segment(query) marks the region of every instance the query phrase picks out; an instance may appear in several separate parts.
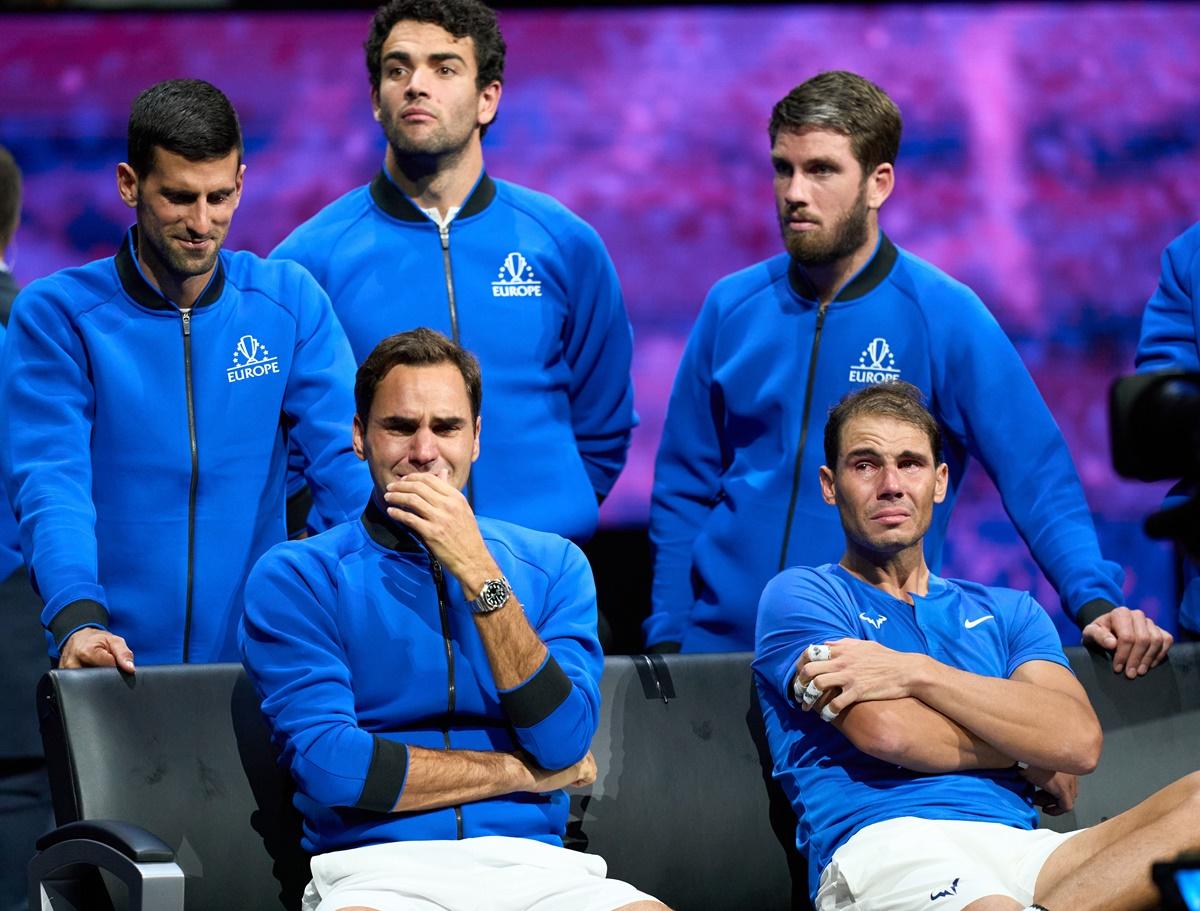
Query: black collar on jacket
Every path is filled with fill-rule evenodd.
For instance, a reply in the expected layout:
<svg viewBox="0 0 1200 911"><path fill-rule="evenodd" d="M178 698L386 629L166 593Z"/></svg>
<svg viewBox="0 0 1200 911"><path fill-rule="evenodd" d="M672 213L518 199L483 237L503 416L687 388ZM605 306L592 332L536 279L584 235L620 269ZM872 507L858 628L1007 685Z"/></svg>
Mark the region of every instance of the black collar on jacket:
<svg viewBox="0 0 1200 911"><path fill-rule="evenodd" d="M428 216L413 203L411 199L398 188L382 168L372 181L369 188L372 199L381 210L397 220L413 222L428 221ZM456 217L466 217L477 214L482 211L490 204L496 193L495 182L484 172L474 190L465 202Z"/></svg>
<svg viewBox="0 0 1200 911"><path fill-rule="evenodd" d="M871 260L848 284L839 291L833 302L847 301L863 297L883 282L892 269L898 256L897 249L887 236L881 232L879 246ZM799 295L810 300L817 300L819 295L803 267L793 259L789 266L789 280L792 288Z"/></svg>
<svg viewBox="0 0 1200 911"><path fill-rule="evenodd" d="M426 549L415 534L394 521L378 506L372 496L360 519L368 535L378 544L387 549L402 553L424 553Z"/></svg>
<svg viewBox="0 0 1200 911"><path fill-rule="evenodd" d="M115 258L117 272L125 292L137 303L149 309L162 310L174 310L179 309L144 278L137 264L136 256L138 234L136 225L131 227ZM193 304L193 309L213 304L221 295L225 280L223 261L218 254L213 273L207 286Z"/></svg>

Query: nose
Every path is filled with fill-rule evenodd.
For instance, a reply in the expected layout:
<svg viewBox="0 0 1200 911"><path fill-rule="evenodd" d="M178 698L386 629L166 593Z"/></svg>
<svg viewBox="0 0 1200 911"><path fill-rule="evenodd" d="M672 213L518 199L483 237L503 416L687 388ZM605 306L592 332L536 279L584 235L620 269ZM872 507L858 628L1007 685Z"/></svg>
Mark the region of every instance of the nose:
<svg viewBox="0 0 1200 911"><path fill-rule="evenodd" d="M437 445L436 435L429 428L420 428L412 436L410 440L409 462L416 468L423 470L430 468L438 459L440 455Z"/></svg>
<svg viewBox="0 0 1200 911"><path fill-rule="evenodd" d="M903 489L900 482L901 478L899 469L896 465L886 464L881 469L877 478L877 494L880 499L897 499L903 496Z"/></svg>
<svg viewBox="0 0 1200 911"><path fill-rule="evenodd" d="M804 175L798 170L787 180L782 191L783 200L791 207L806 206L810 199L809 184Z"/></svg>
<svg viewBox="0 0 1200 911"><path fill-rule="evenodd" d="M428 89L425 84L432 77L427 68L422 66L415 66L410 76L405 91L406 98L424 97L428 97L429 93Z"/></svg>
<svg viewBox="0 0 1200 911"><path fill-rule="evenodd" d="M190 233L199 236L203 236L208 234L212 226L212 212L207 200L202 194L189 210L186 224Z"/></svg>

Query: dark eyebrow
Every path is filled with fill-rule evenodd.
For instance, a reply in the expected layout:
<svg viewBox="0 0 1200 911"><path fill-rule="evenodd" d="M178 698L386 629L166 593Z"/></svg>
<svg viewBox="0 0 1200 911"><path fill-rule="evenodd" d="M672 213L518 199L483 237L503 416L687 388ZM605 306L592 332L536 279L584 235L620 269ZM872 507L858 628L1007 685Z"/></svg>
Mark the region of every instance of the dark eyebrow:
<svg viewBox="0 0 1200 911"><path fill-rule="evenodd" d="M462 417L434 417L431 421L431 425L439 429L459 429L465 426L466 422Z"/></svg>
<svg viewBox="0 0 1200 911"><path fill-rule="evenodd" d="M465 64L465 59L459 54L455 52L442 52L428 55L428 59L434 63L440 63L452 60L460 62ZM395 61L408 64L412 63L412 56L407 52L399 50L395 50L386 54L383 59L384 62Z"/></svg>
<svg viewBox="0 0 1200 911"><path fill-rule="evenodd" d="M850 451L845 454L845 459L849 461L859 458L868 457L872 457L878 459L882 457L878 450L868 447L861 447Z"/></svg>

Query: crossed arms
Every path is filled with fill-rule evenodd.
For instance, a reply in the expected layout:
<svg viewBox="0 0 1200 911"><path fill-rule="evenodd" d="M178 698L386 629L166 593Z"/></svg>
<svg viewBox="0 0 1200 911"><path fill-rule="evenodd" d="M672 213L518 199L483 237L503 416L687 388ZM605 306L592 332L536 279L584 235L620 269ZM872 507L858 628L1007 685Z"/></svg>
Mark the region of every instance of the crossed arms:
<svg viewBox="0 0 1200 911"><path fill-rule="evenodd" d="M1101 728L1080 684L1067 669L1050 661L1034 660L1019 664L1008 679L978 675L949 666L923 654L894 651L876 642L845 638L829 643L829 660L809 661L807 650L796 664L800 687L812 684L823 693L816 702L802 710L837 712L832 722L861 752L917 772L937 773L1010 767L1018 761L1029 765L1024 776L1046 792L1037 799L1050 813L1069 811L1075 797L1075 776L1091 773L1098 763L1102 742Z"/></svg>

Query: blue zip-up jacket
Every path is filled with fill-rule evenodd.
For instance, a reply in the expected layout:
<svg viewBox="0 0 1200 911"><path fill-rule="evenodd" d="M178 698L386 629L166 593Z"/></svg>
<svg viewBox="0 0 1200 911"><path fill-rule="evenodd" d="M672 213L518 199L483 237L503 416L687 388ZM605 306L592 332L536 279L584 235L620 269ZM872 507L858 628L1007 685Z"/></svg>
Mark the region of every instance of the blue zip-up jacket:
<svg viewBox="0 0 1200 911"><path fill-rule="evenodd" d="M481 409L483 439L491 441L473 467L468 495L476 512L583 541L592 535L598 520L597 497L607 495L624 465L635 418L631 377L632 335L615 270L599 235L587 224L549 196L483 175L453 220L443 231L381 171L370 185L351 191L295 230L271 255L302 263L329 294L359 363L387 335L421 326L437 329L473 352L481 363L486 389Z"/></svg>
<svg viewBox="0 0 1200 911"><path fill-rule="evenodd" d="M652 612L644 627L648 644L681 641L684 651L729 651L753 648L758 599L767 581L785 567L836 562L845 546L837 510L825 504L818 486L827 411L847 393L870 383L905 380L922 389L943 432L950 479L946 502L936 509L924 546L930 567L938 568L947 525L969 455L980 460L997 486L1007 511L1039 564L1080 625L1122 603L1123 571L1102 558L1085 497L1064 439L1012 344L975 294L934 267L896 247L883 235L872 259L824 310L803 271L785 253L720 280L709 293L687 344L671 396L655 474L649 530L655 551Z"/></svg>
<svg viewBox="0 0 1200 911"><path fill-rule="evenodd" d="M1162 255L1160 281L1144 312L1140 338L1135 361L1138 373L1168 370L1200 372L1200 223L1197 223L1171 242ZM1194 633L1200 631L1200 584L1195 563L1189 560L1184 565L1184 589L1179 610L1179 624ZM1195 490L1193 485L1181 485L1172 490L1164 507L1180 506Z"/></svg>
<svg viewBox="0 0 1200 911"><path fill-rule="evenodd" d="M596 635L596 601L591 571L579 548L560 537L485 518L477 520L484 540L550 655L540 669L516 688L499 692L462 588L412 534L390 521L372 501L362 516L313 538L277 545L256 565L247 584L242 647L244 661L297 786L295 802L304 819L304 848L316 853L390 841L452 839L486 835L522 836L561 846L569 806L566 792L516 793L445 808L396 814L390 812L404 791L409 745L437 750L524 751L545 769L567 768L588 751L599 720L599 679L604 661Z"/></svg>
<svg viewBox="0 0 1200 911"><path fill-rule="evenodd" d="M353 358L327 298L308 274L293 264L268 262L246 252L221 252L212 279L189 312L182 311L148 283L137 264L133 229L116 256L34 281L16 299L0 369L0 434L8 492L20 523L21 547L45 605L41 620L50 634L52 654L78 627L99 626L123 636L140 664L237 660L236 632L244 580L258 557L284 537L284 472L289 435L304 453L318 510L335 521L355 514L370 488L369 473L351 450Z"/></svg>

